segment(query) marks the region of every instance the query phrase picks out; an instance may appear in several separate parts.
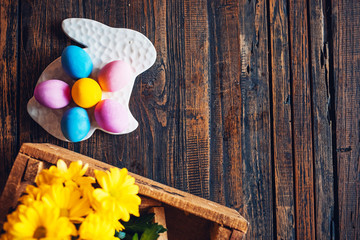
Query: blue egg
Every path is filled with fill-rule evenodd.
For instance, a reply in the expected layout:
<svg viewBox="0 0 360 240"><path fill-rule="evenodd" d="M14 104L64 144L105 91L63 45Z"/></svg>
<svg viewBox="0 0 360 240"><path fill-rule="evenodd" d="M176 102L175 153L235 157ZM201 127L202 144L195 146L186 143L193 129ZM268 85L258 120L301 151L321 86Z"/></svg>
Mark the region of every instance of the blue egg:
<svg viewBox="0 0 360 240"><path fill-rule="evenodd" d="M70 75L71 77L76 79L85 78L89 76L90 75L93 68L93 64L91 59L87 52L86 52L81 48L72 44L64 49L62 53L61 60L62 66L66 73Z"/></svg>
<svg viewBox="0 0 360 240"><path fill-rule="evenodd" d="M80 107L75 107L67 110L63 115L61 122L61 129L65 138L72 142L77 142L82 140L88 133L90 129L90 120L86 110Z"/></svg>

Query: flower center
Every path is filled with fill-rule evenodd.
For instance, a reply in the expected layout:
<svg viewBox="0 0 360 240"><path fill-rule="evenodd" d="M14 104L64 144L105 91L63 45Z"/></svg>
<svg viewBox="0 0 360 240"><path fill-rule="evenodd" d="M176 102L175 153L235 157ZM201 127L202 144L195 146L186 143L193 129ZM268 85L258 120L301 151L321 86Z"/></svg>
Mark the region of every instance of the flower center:
<svg viewBox="0 0 360 240"><path fill-rule="evenodd" d="M41 226L38 226L33 235L33 238L38 239L45 238L46 236L47 231L45 227Z"/></svg>

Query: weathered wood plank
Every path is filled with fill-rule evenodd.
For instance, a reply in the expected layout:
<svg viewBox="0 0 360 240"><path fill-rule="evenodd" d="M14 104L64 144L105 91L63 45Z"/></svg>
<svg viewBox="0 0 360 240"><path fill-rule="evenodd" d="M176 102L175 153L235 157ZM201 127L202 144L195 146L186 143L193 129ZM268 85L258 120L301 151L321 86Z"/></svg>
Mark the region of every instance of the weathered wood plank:
<svg viewBox="0 0 360 240"><path fill-rule="evenodd" d="M233 230L231 235L230 240L239 240L244 239L245 235L246 234L242 232L237 230Z"/></svg>
<svg viewBox="0 0 360 240"><path fill-rule="evenodd" d="M311 86L309 64L310 58L309 54L308 17L307 1L300 1L290 0L289 8L290 30L291 73L292 75L292 92L293 134L295 181L295 199L296 231L297 239L315 239L315 221L314 198L314 177L312 131Z"/></svg>
<svg viewBox="0 0 360 240"><path fill-rule="evenodd" d="M224 203L233 208L237 209L249 219L251 227L245 238L252 239L272 239L274 235L273 228L272 173L271 168L270 139L270 112L268 66L268 38L266 1L210 1L209 6L210 19L211 49L211 64L213 68L211 76L211 103L212 109L211 136L212 142L211 146L212 160L211 176L212 198Z"/></svg>
<svg viewBox="0 0 360 240"><path fill-rule="evenodd" d="M17 59L18 53L18 28L20 27L18 21L18 1L14 0L10 0L6 1L2 1L0 5L0 80L1 97L0 126L0 177L0 193L2 191L14 160L18 146L18 125L19 121L18 116L19 104L18 100L19 96L18 87L18 63Z"/></svg>
<svg viewBox="0 0 360 240"><path fill-rule="evenodd" d="M209 109L209 48L208 15L206 1L198 1L184 0L183 8L184 14L184 30L183 34L184 48L184 74L179 80L178 84L185 87L180 88L180 97L181 101L180 110L180 115L182 115L184 122L178 121L183 132L184 160L186 162L188 185L190 193L209 199L209 169L210 163L209 118L210 118Z"/></svg>
<svg viewBox="0 0 360 240"><path fill-rule="evenodd" d="M130 107L138 114L135 116L139 121L139 129L137 129L137 133L126 136L132 151L128 151L126 158L134 162L135 166L141 166L148 177L171 186L182 185L183 181L175 182L176 176L174 172L184 173L182 165L175 169L174 164L179 157L179 152L174 150L179 144L176 135L178 125L176 115L177 102L176 83L170 75L169 62L169 55L171 56L174 51L168 48L168 32L167 27L168 21L167 2L164 0L155 0L151 1L132 1L129 7L128 27L135 29L144 33L153 43L157 52L157 59L154 65L147 71L139 76L133 91L133 96L130 103ZM143 162L139 164L139 158ZM174 73L178 71L171 71Z"/></svg>
<svg viewBox="0 0 360 240"><path fill-rule="evenodd" d="M337 181L338 187L337 197L338 201L338 221L339 239L360 239L360 210L359 206L360 192L360 170L359 166L360 152L360 65L360 1L340 1L332 1L333 35L333 51L335 98L336 138Z"/></svg>
<svg viewBox="0 0 360 240"><path fill-rule="evenodd" d="M19 157L19 161L15 162L11 170L9 177L4 188L4 190L0 196L0 224L2 224L2 221L6 218L4 217L8 214L8 210L15 207L17 203L17 191L21 181L21 177L18 177L19 175L22 176L24 172L27 165L28 157L26 156L21 156Z"/></svg>
<svg viewBox="0 0 360 240"><path fill-rule="evenodd" d="M210 233L210 240L229 240L231 236L232 230L229 229L222 226L218 224L214 224L211 226Z"/></svg>
<svg viewBox="0 0 360 240"><path fill-rule="evenodd" d="M239 73L241 66L241 60L239 56L240 50L240 42L239 3L235 1L231 3L226 3L226 1L211 1L209 8L209 24L211 51L211 64L212 68L211 79L211 172L210 180L211 184L211 199L223 204L229 204L229 196L228 187L231 182L231 188L239 190L238 194L241 195L241 179L239 174L230 175L240 168L241 151L240 118L241 95ZM237 159L233 164L235 164L231 173L231 159Z"/></svg>
<svg viewBox="0 0 360 240"><path fill-rule="evenodd" d="M240 73L240 82L235 81L234 84L240 83L241 99L241 106L233 105L233 110L229 115L225 115L228 122L225 124L227 131L231 132L231 117L239 113L241 117L240 125L241 145L241 162L232 155L229 163L230 169L230 183L234 183L240 175L242 182L241 191L230 184L229 192L230 206L235 207L250 220L251 229L245 237L245 239L271 239L274 237L273 220L273 205L271 147L270 114L268 56L268 36L267 9L265 0L255 1L240 1L240 12L239 16L240 26L240 58L241 62ZM227 146L229 152L235 151L236 146ZM234 98L236 98L238 93L235 93Z"/></svg>
<svg viewBox="0 0 360 240"><path fill-rule="evenodd" d="M272 100L273 132L273 141L275 185L276 230L277 239L295 239L295 234L294 187L294 172L293 155L292 140L293 136L291 123L292 119L291 108L291 101L290 64L289 60L290 56L289 47L288 17L287 1L275 1L271 0L269 3L270 20L271 66Z"/></svg>
<svg viewBox="0 0 360 240"><path fill-rule="evenodd" d="M315 193L316 239L335 239L334 218L334 181L333 168L332 129L332 124L329 111L330 107L329 70L329 56L328 43L330 37L327 32L328 26L326 12L327 7L325 1L321 1L309 0L310 30L311 80L313 112L313 135L315 182Z"/></svg>

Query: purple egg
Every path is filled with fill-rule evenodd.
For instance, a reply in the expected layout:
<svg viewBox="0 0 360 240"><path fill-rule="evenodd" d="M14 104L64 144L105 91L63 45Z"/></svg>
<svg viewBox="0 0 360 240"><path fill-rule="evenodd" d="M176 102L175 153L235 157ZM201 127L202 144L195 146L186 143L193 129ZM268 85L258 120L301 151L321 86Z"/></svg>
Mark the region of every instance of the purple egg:
<svg viewBox="0 0 360 240"><path fill-rule="evenodd" d="M48 80L38 84L35 88L34 92L34 96L37 101L44 106L53 109L59 109L64 107L68 105L71 101L71 91L70 87L66 82L59 80Z"/></svg>
<svg viewBox="0 0 360 240"><path fill-rule="evenodd" d="M95 109L94 114L96 121L100 127L106 131L114 133L122 133L127 128L129 121L128 111L125 107L115 100L110 99L106 99L101 101L96 105Z"/></svg>

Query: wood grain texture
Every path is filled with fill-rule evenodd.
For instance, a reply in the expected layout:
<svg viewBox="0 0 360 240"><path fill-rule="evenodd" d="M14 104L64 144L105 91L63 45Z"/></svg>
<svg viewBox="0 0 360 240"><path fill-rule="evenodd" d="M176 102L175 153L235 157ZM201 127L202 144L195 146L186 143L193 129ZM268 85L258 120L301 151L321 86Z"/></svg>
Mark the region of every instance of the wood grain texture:
<svg viewBox="0 0 360 240"><path fill-rule="evenodd" d="M211 1L209 5L209 25L211 45L211 63L212 67L211 78L211 175L210 181L211 183L211 198L216 201L225 204L233 204L228 197L231 189L238 189L236 198L240 200L242 180L240 174L235 172L241 168L240 163L241 158L240 113L241 100L240 79L239 72L241 68L240 50L240 25L239 16L240 12L239 3L234 1L229 4L225 1ZM231 162L232 158L235 161Z"/></svg>
<svg viewBox="0 0 360 240"><path fill-rule="evenodd" d="M24 172L27 164L28 158L27 156L21 156L19 160L20 161L15 162L12 168L8 179L7 180L6 185L4 188L3 192L0 197L0 223L2 224L5 217L7 215L10 208L15 208L17 204L17 198L18 194L17 193L22 179L17 175L22 175Z"/></svg>
<svg viewBox="0 0 360 240"><path fill-rule="evenodd" d="M0 5L0 80L0 87L1 91L0 104L1 108L0 115L0 174L0 192L1 192L12 166L15 155L14 152L17 148L19 131L18 126L19 121L18 116L19 103L18 100L19 96L17 91L18 87L18 41L17 43L19 26L18 19L18 1L2 1Z"/></svg>
<svg viewBox="0 0 360 240"><path fill-rule="evenodd" d="M212 115L211 130L212 142L211 147L213 164L211 168L212 197L218 201L223 202L227 205L237 209L249 219L251 227L245 238L250 239L271 239L273 235L272 189L271 185L272 179L270 149L270 115L268 65L268 38L266 1L210 1L209 5L211 44L211 65L213 66L211 82L211 94Z"/></svg>
<svg viewBox="0 0 360 240"><path fill-rule="evenodd" d="M0 192L3 187L19 148L23 142L47 142L75 151L118 167L127 167L130 171L176 188L217 202L240 211L251 223L246 239L335 239L360 239L359 195L360 109L359 71L360 9L359 1L343 0L298 1L294 0L242 0L238 1L220 0L33 0L4 0L0 5L0 71L1 76L0 143ZM67 45L76 44L67 38L61 29L61 20L70 17L87 17L114 27L126 27L139 31L150 39L158 52L155 65L136 79L130 102L130 109L140 126L128 135L114 136L98 131L89 139L80 143L66 143L53 138L29 117L25 108L40 74L62 51ZM208 223L200 222L200 229L209 227Z"/></svg>
<svg viewBox="0 0 360 240"><path fill-rule="evenodd" d="M310 59L309 53L308 12L306 1L291 1L289 5L290 49L291 56L292 96L292 111L293 119L292 123L293 131L294 161L295 187L295 201L296 231L297 239L315 239L315 227L314 190L314 172L312 128L311 88L309 63Z"/></svg>
<svg viewBox="0 0 360 240"><path fill-rule="evenodd" d="M335 95L336 137L336 144L337 178L338 190L337 194L338 204L338 229L339 239L360 239L360 210L359 206L360 194L360 170L359 166L360 152L360 69L360 29L360 1L332 1L332 8L333 30L333 51Z"/></svg>
<svg viewBox="0 0 360 240"><path fill-rule="evenodd" d="M229 240L231 236L232 231L229 229L222 226L218 224L214 224L211 226L210 233L210 240Z"/></svg>
<svg viewBox="0 0 360 240"><path fill-rule="evenodd" d="M239 71L240 78L241 104L238 111L233 111L227 118L229 126L225 123L227 131L232 131L230 116L240 115L241 156L240 163L237 158L231 158L230 163L231 168L229 176L232 182L237 181L237 173L242 179L241 191L230 184L229 196L231 200L229 205L236 208L240 207L240 212L249 219L252 227L244 238L247 239L272 239L275 235L273 227L273 200L272 181L271 152L270 112L269 87L268 44L268 39L267 8L266 1L245 1L240 1L240 12L239 16L240 26L240 55L241 67ZM232 152L235 148L232 146L228 146L227 151ZM238 107L234 105L235 109Z"/></svg>
<svg viewBox="0 0 360 240"><path fill-rule="evenodd" d="M271 69L272 97L273 138L274 166L275 199L276 219L276 225L277 239L295 239L295 224L294 195L294 174L293 153L292 140L293 136L291 123L292 119L291 108L291 100L292 96L290 78L290 68L289 33L287 1L269 1L270 23Z"/></svg>
<svg viewBox="0 0 360 240"><path fill-rule="evenodd" d="M327 17L327 7L324 1L319 1L313 0L309 2L310 43L311 73L312 105L313 139L315 195L316 239L335 239L334 218L334 208L335 204L334 199L333 149L332 136L332 124L330 114L330 92L329 85L329 41L328 28Z"/></svg>
<svg viewBox="0 0 360 240"><path fill-rule="evenodd" d="M184 145L185 155L183 161L185 161L187 169L188 191L201 197L209 198L209 171L210 163L209 118L209 41L207 7L206 1L198 1L184 0L183 10L184 8L184 36L184 73L182 77L180 76L178 84L185 87L180 89L181 103L180 108L180 124L183 123L180 127L184 133ZM182 117L184 121L181 121Z"/></svg>

